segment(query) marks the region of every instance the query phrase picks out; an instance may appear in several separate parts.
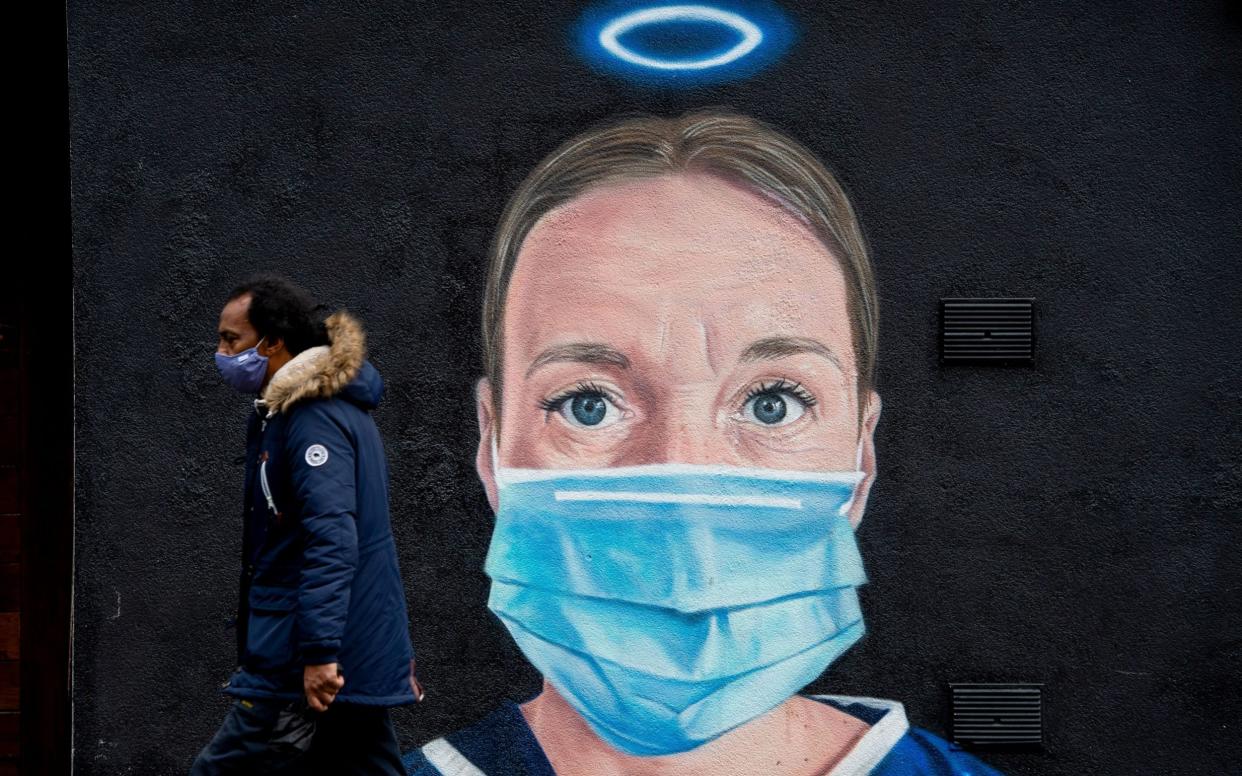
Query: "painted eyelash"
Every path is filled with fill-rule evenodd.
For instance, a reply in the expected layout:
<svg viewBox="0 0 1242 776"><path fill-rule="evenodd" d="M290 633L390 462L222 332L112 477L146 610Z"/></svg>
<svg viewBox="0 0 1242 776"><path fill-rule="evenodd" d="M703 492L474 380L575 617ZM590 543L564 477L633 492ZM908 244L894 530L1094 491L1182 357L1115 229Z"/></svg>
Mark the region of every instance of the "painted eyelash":
<svg viewBox="0 0 1242 776"><path fill-rule="evenodd" d="M808 408L817 405L817 399L799 383L787 381L783 378L779 378L775 382L766 384L762 383L750 389L744 401L749 401L757 396L774 393L788 393L796 397Z"/></svg>
<svg viewBox="0 0 1242 776"><path fill-rule="evenodd" d="M581 395L599 395L611 400L611 394L592 382L578 382L574 388L566 390L551 397L539 400L539 407L548 412L557 411L564 402Z"/></svg>

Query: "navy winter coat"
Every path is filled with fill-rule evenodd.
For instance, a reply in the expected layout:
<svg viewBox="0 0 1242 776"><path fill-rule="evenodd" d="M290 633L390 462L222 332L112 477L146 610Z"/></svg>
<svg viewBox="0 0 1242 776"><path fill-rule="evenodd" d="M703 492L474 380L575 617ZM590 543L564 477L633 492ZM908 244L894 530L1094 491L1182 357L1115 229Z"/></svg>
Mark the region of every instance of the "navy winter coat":
<svg viewBox="0 0 1242 776"><path fill-rule="evenodd" d="M224 691L242 698L300 698L303 694L303 666L338 662L345 682L335 702L390 706L415 702L417 685L403 588L388 512L388 471L381 439L370 413L383 395L380 375L364 357L364 335L357 321L339 312L326 321L331 344L302 351L272 378L249 423L247 442L243 554L238 621L239 667Z"/></svg>

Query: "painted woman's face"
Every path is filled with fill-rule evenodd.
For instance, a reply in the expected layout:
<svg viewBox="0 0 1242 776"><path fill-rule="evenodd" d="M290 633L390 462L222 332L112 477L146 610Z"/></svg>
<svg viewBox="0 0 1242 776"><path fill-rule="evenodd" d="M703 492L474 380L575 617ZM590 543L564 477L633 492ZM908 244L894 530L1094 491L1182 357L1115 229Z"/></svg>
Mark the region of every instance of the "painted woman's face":
<svg viewBox="0 0 1242 776"><path fill-rule="evenodd" d="M860 422L857 376L844 276L836 260L808 227L779 205L747 189L708 175L681 174L599 187L545 215L528 234L515 265L505 307L500 461L507 467L594 468L672 462L829 471L874 467L870 435L880 409L875 396ZM479 392L481 426L480 471L495 506L489 446L495 412L484 384Z"/></svg>

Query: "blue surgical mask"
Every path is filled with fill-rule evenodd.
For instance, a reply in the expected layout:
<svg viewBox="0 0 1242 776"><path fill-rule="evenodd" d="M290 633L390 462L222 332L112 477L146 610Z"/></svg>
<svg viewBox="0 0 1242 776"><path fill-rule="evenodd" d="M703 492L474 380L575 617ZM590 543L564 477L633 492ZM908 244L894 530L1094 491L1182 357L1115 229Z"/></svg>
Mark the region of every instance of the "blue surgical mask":
<svg viewBox="0 0 1242 776"><path fill-rule="evenodd" d="M225 382L239 392L251 394L257 394L262 387L268 368L268 357L258 353L258 344L231 357L217 352L215 356L216 365Z"/></svg>
<svg viewBox="0 0 1242 776"><path fill-rule="evenodd" d="M604 740L618 749L635 755L664 755L693 749L779 705L809 683L864 634L856 587L867 581L847 515L861 472L822 473L673 464L593 470L498 469L499 509L485 568L493 582L488 606L504 623L525 655Z"/></svg>

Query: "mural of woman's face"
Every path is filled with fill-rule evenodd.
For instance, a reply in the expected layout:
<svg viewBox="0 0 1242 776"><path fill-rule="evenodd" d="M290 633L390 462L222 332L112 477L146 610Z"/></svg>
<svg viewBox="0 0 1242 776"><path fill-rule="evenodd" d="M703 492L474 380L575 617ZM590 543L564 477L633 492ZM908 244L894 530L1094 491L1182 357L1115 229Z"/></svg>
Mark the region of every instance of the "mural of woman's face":
<svg viewBox="0 0 1242 776"><path fill-rule="evenodd" d="M506 296L499 457L505 467L594 468L672 462L819 471L864 469L867 473L850 517L857 524L874 470L872 436L880 401L872 392L860 416L856 366L844 274L828 249L794 214L751 190L710 175L680 174L600 186L548 213L532 228L519 253ZM478 390L480 429L479 470L494 509L496 501L490 446L496 415L485 380Z"/></svg>

